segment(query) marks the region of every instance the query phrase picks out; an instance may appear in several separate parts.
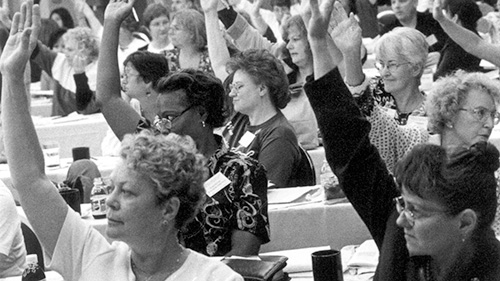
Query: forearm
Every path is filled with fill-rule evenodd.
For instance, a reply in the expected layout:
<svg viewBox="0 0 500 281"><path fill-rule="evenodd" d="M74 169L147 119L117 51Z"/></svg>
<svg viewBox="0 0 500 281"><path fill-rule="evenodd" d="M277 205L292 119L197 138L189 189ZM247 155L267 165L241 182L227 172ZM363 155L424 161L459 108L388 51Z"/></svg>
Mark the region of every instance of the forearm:
<svg viewBox="0 0 500 281"><path fill-rule="evenodd" d="M20 195L21 203L31 224L44 245L45 250L51 256L67 211L67 205L45 174L44 158L29 111L29 105L22 76L14 77L4 74L2 86L2 116L4 135L4 140L12 182Z"/></svg>
<svg viewBox="0 0 500 281"><path fill-rule="evenodd" d="M314 79L316 80L323 76L329 72L336 67L336 66L330 53L328 50L328 43L326 38L318 39L309 38L311 50L313 55L314 75Z"/></svg>
<svg viewBox="0 0 500 281"><path fill-rule="evenodd" d="M265 34L268 27L267 23L265 22L260 13L261 12L257 12L257 13L252 14L250 18L251 18L253 25L260 34L263 35Z"/></svg>
<svg viewBox="0 0 500 281"><path fill-rule="evenodd" d="M361 57L361 53L360 49L355 48L355 50L352 50L344 54L345 76L345 80L348 85L352 86L356 86L362 84L365 78L362 67Z"/></svg>
<svg viewBox="0 0 500 281"><path fill-rule="evenodd" d="M88 84L88 79L85 73L75 74L74 78L76 86L76 105L78 112L85 114L95 113L99 110L95 105L95 93L90 88Z"/></svg>
<svg viewBox="0 0 500 281"><path fill-rule="evenodd" d="M118 48L120 22L112 20L105 20L103 33L107 35L102 37L100 47L100 51L98 59L97 77L96 96L98 104L104 104L111 99L121 97L120 92L120 75L117 52Z"/></svg>
<svg viewBox="0 0 500 281"><path fill-rule="evenodd" d="M207 41L208 51L210 58L211 63L215 74L221 81L224 81L228 75L226 71L226 64L230 58L229 52L224 38L222 32L219 27L219 22L216 11L211 11L209 12L205 12L205 21L207 33Z"/></svg>

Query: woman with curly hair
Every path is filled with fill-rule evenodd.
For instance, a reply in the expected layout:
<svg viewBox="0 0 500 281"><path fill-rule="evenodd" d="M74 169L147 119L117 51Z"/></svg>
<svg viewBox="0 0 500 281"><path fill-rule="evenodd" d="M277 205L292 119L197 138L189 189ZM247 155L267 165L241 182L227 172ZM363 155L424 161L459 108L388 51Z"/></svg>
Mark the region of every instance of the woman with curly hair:
<svg viewBox="0 0 500 281"><path fill-rule="evenodd" d="M99 40L94 35L91 29L84 27L77 27L67 31L63 36L64 46L62 53L53 51L43 44L39 42L31 57L35 62L57 82L54 88L52 115L60 115L64 116L77 110L76 96L83 91L96 91L97 60L99 53Z"/></svg>

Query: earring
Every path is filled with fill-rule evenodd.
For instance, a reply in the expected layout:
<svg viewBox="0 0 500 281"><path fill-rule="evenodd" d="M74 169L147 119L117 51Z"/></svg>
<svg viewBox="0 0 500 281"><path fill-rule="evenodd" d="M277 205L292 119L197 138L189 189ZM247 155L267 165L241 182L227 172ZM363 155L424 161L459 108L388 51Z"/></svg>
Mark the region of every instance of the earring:
<svg viewBox="0 0 500 281"><path fill-rule="evenodd" d="M453 124L447 124L447 127L451 129L452 127L453 129Z"/></svg>
<svg viewBox="0 0 500 281"><path fill-rule="evenodd" d="M201 121L203 127L206 127L205 121Z"/></svg>
<svg viewBox="0 0 500 281"><path fill-rule="evenodd" d="M170 223L166 220L167 219L163 220L161 224L164 226L166 226Z"/></svg>

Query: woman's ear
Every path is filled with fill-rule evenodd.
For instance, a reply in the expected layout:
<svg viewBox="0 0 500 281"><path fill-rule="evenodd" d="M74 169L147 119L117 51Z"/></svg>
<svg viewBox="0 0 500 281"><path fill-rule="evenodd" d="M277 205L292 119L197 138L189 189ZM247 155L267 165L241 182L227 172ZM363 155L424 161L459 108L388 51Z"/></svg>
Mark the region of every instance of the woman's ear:
<svg viewBox="0 0 500 281"><path fill-rule="evenodd" d="M260 84L259 87L259 96L262 96L260 97L264 96L269 93L268 88L266 85L262 84Z"/></svg>
<svg viewBox="0 0 500 281"><path fill-rule="evenodd" d="M466 209L464 210L458 214L459 218L459 228L462 235L463 240L464 239L470 236L476 227L478 218L476 213L474 210L470 209Z"/></svg>
<svg viewBox="0 0 500 281"><path fill-rule="evenodd" d="M165 221L175 221L175 219L178 213L180 206L180 201L178 197L174 196L170 198L165 202L164 203L164 208L163 217Z"/></svg>
<svg viewBox="0 0 500 281"><path fill-rule="evenodd" d="M412 76L417 77L421 76L420 75L423 71L424 66L419 64L411 64L412 68L411 67L412 71Z"/></svg>

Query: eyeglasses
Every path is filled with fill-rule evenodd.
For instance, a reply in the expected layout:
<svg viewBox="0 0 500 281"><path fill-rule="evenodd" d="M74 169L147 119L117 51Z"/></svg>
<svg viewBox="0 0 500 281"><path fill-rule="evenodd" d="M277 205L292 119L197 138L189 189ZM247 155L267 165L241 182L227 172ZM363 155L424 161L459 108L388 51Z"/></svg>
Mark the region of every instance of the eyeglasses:
<svg viewBox="0 0 500 281"><path fill-rule="evenodd" d="M123 80L127 82L128 82L130 77L140 77L140 74L128 74L125 72L119 77Z"/></svg>
<svg viewBox="0 0 500 281"><path fill-rule="evenodd" d="M229 85L229 88L232 93L234 90L234 93L239 94L241 89L246 85L239 83L233 83Z"/></svg>
<svg viewBox="0 0 500 281"><path fill-rule="evenodd" d="M410 62L399 63L391 62L387 64L384 63L380 61L378 61L374 63L375 68L379 71L382 71L385 67L390 73L394 72L402 65L406 64L410 64Z"/></svg>
<svg viewBox="0 0 500 281"><path fill-rule="evenodd" d="M397 212L400 214L403 212L405 212L406 219L412 228L415 224L415 217L414 213L406 208L406 205L402 196L400 196L393 199L393 200L395 203Z"/></svg>
<svg viewBox="0 0 500 281"><path fill-rule="evenodd" d="M483 107L479 107L472 109L460 108L459 110L463 111L467 111L469 113L478 121L482 122L486 122L489 116L490 117L491 117L495 126L496 125L500 122L500 113L499 113L495 110L490 110Z"/></svg>
<svg viewBox="0 0 500 281"><path fill-rule="evenodd" d="M169 114L165 114L165 115L161 114L160 116L156 116L153 124L154 127L159 133L164 134L169 134L171 131L173 121L181 116L188 111L194 107L193 105L188 107L178 114L174 115Z"/></svg>

